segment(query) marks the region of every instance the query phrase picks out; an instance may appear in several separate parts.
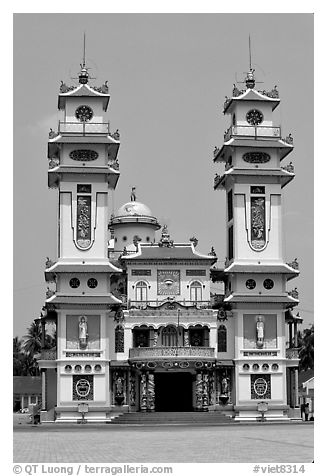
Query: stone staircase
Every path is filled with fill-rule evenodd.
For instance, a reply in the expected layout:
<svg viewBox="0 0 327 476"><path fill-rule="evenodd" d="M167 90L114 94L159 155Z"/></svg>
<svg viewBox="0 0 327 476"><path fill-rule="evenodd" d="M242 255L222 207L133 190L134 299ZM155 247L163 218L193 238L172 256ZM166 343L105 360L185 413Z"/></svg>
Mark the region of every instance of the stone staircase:
<svg viewBox="0 0 327 476"><path fill-rule="evenodd" d="M186 425L211 426L231 424L236 422L232 418L219 411L212 411L210 412L150 412L144 413L140 412L124 413L119 415L111 420L110 424L133 425Z"/></svg>

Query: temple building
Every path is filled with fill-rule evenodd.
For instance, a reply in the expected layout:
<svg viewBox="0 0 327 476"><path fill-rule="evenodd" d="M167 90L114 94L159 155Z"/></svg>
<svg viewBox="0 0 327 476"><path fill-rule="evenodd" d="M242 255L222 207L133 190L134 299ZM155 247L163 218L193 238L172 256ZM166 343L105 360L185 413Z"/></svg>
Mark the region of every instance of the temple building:
<svg viewBox="0 0 327 476"><path fill-rule="evenodd" d="M281 161L294 149L291 134L282 140L281 127L274 124L273 113L280 101L276 87L270 92L256 90L253 69L247 73L244 91L234 87L232 97L225 100L224 113L230 115L231 123L224 136L222 148L214 150L214 162L225 164L225 172L214 179L214 188L226 192L226 222L227 244L225 267L218 268L215 249L203 254L197 251L198 240L194 237L177 244L164 224L160 224L148 206L138 201L133 187L130 200L111 215L110 191L115 189L119 178L118 154L120 143L119 131L112 133L105 118L110 98L107 84L92 87L84 59L80 69L78 86L61 85L57 104L62 117L57 131L50 130L48 145L48 186L58 192L58 248L56 260L47 259L45 275L48 284L47 297L41 318L44 339L46 325L56 323L57 348L42 350L39 362L42 378L42 422L93 421L111 422L113 418L125 413L172 412L218 412L236 420L256 420L264 415L267 420L284 420L298 415L298 371L297 326L302 320L292 310L298 303L297 289L286 291L287 282L299 274L297 260L286 264L283 253L282 212L282 190L294 177L294 165L281 166ZM221 295L213 292L214 282L221 282L226 290Z"/></svg>

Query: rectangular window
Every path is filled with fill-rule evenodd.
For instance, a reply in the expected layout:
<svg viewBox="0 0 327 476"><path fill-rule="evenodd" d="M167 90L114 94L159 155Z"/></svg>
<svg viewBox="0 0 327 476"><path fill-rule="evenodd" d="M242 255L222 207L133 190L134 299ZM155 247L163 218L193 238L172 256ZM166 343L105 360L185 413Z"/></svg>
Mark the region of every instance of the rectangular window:
<svg viewBox="0 0 327 476"><path fill-rule="evenodd" d="M30 403L32 404L36 404L37 402L37 397L35 396L31 396L30 399Z"/></svg>
<svg viewBox="0 0 327 476"><path fill-rule="evenodd" d="M77 193L91 193L91 184L77 184Z"/></svg>
<svg viewBox="0 0 327 476"><path fill-rule="evenodd" d="M234 255L233 250L234 252L233 234L233 226L230 226L228 230L228 257L229 259L233 259Z"/></svg>
<svg viewBox="0 0 327 476"><path fill-rule="evenodd" d="M250 189L251 194L265 194L265 187L263 186L251 186Z"/></svg>
<svg viewBox="0 0 327 476"><path fill-rule="evenodd" d="M132 269L132 273L131 271L132 276L151 276L151 270L145 269Z"/></svg>
<svg viewBox="0 0 327 476"><path fill-rule="evenodd" d="M228 221L230 221L233 217L233 192L234 191L230 190L227 195L227 207Z"/></svg>

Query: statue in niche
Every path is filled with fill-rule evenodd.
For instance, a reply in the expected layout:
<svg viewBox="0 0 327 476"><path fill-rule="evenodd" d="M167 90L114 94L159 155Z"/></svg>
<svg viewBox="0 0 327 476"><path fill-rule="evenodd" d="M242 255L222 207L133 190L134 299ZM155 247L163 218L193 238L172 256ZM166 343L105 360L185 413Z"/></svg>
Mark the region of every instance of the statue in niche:
<svg viewBox="0 0 327 476"><path fill-rule="evenodd" d="M81 348L85 348L87 345L88 333L88 329L87 320L86 316L81 316L79 320L79 338L80 346Z"/></svg>
<svg viewBox="0 0 327 476"><path fill-rule="evenodd" d="M228 378L224 377L223 377L221 381L221 392L223 395L227 395L229 391L229 385Z"/></svg>
<svg viewBox="0 0 327 476"><path fill-rule="evenodd" d="M121 405L124 401L124 380L121 376L116 373L115 376L115 399L118 405Z"/></svg>
<svg viewBox="0 0 327 476"><path fill-rule="evenodd" d="M259 316L261 315L257 316L256 327L256 344L258 348L262 348L264 343L264 327L263 316Z"/></svg>

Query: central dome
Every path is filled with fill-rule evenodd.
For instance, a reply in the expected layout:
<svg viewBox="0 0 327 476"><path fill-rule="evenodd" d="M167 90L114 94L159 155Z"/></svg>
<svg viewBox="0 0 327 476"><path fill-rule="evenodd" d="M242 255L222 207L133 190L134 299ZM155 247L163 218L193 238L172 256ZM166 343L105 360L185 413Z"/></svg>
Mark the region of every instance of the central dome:
<svg viewBox="0 0 327 476"><path fill-rule="evenodd" d="M120 207L115 215L115 217L128 216L152 216L151 210L145 204L135 201L130 201Z"/></svg>

